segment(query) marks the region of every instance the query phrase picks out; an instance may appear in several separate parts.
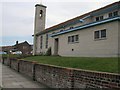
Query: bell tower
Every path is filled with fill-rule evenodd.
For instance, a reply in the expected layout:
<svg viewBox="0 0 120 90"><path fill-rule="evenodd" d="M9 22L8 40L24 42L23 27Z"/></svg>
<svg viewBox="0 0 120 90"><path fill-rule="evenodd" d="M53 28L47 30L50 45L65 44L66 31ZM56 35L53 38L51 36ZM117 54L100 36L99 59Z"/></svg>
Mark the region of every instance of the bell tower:
<svg viewBox="0 0 120 90"><path fill-rule="evenodd" d="M46 14L46 9L47 7L41 4L36 4L35 7L35 15L34 28L34 42L33 51L33 55L36 55L37 47L38 42L39 43L37 40L39 36L35 35L44 30L45 30L45 26Z"/></svg>
<svg viewBox="0 0 120 90"><path fill-rule="evenodd" d="M35 29L35 32L34 33L36 34L40 32L41 31L45 30L45 25L46 11L46 6L45 6L41 4L36 4L35 7L36 7L35 14L35 27L34 25Z"/></svg>

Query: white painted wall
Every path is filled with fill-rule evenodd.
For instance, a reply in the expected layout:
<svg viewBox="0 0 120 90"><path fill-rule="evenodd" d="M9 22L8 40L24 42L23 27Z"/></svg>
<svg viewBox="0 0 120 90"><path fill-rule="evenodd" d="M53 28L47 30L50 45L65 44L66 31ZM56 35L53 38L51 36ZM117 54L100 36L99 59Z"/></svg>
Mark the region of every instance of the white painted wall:
<svg viewBox="0 0 120 90"><path fill-rule="evenodd" d="M115 22L112 22L100 25L85 29L69 33L58 36L59 38L59 55L64 56L70 56L91 57L116 57L118 54L118 21L113 21ZM97 40L99 41L94 40L94 31L99 30L103 30L101 29L106 29L107 31L107 38L104 40ZM71 35L77 35L75 34L79 34L79 43L69 44L68 43L68 36ZM54 46L51 47L54 48ZM71 50L74 49L74 51ZM54 38L56 38L55 36Z"/></svg>

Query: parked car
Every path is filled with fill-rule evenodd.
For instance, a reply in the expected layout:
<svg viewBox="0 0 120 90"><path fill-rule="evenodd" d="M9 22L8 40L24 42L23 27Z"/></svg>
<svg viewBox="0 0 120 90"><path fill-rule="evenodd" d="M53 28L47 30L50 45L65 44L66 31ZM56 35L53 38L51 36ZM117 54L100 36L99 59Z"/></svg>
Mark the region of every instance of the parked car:
<svg viewBox="0 0 120 90"><path fill-rule="evenodd" d="M12 54L20 54L21 56L22 52L20 51L15 51L17 52L12 52Z"/></svg>

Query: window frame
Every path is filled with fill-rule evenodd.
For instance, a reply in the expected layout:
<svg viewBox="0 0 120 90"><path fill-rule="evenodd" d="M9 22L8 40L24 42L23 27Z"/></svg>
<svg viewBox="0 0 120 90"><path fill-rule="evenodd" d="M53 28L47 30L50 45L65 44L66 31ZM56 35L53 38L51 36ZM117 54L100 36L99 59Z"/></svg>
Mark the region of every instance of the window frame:
<svg viewBox="0 0 120 90"><path fill-rule="evenodd" d="M95 18L96 21L100 21L104 19L104 15L102 15Z"/></svg>
<svg viewBox="0 0 120 90"><path fill-rule="evenodd" d="M103 40L107 38L107 30L105 29L100 30L94 31L94 40ZM102 31L105 31L103 34L102 33ZM97 34L99 35L96 35L96 33L97 31L98 33ZM106 34L104 35L103 36L104 33Z"/></svg>
<svg viewBox="0 0 120 90"><path fill-rule="evenodd" d="M119 15L119 12L118 11L115 11L111 12L108 14L109 18L114 17Z"/></svg>
<svg viewBox="0 0 120 90"><path fill-rule="evenodd" d="M113 13L112 12L108 14L109 18L113 17Z"/></svg>
<svg viewBox="0 0 120 90"><path fill-rule="evenodd" d="M78 34L76 35L68 36L68 44L78 43L79 41L79 35Z"/></svg>
<svg viewBox="0 0 120 90"><path fill-rule="evenodd" d="M113 14L113 16L118 16L118 11L114 11Z"/></svg>

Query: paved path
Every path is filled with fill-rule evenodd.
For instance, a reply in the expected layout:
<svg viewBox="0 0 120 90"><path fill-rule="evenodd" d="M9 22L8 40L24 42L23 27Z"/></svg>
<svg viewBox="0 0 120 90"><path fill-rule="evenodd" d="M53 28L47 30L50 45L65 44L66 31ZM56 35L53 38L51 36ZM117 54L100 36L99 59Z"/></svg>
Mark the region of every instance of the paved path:
<svg viewBox="0 0 120 90"><path fill-rule="evenodd" d="M25 76L11 69L7 66L5 66L0 63L0 70L2 67L2 78L1 78L0 79L2 82L2 87L4 88L47 88L47 87L41 84L36 82ZM1 76L1 74L0 72L0 78ZM43 89L39 89L41 90Z"/></svg>

